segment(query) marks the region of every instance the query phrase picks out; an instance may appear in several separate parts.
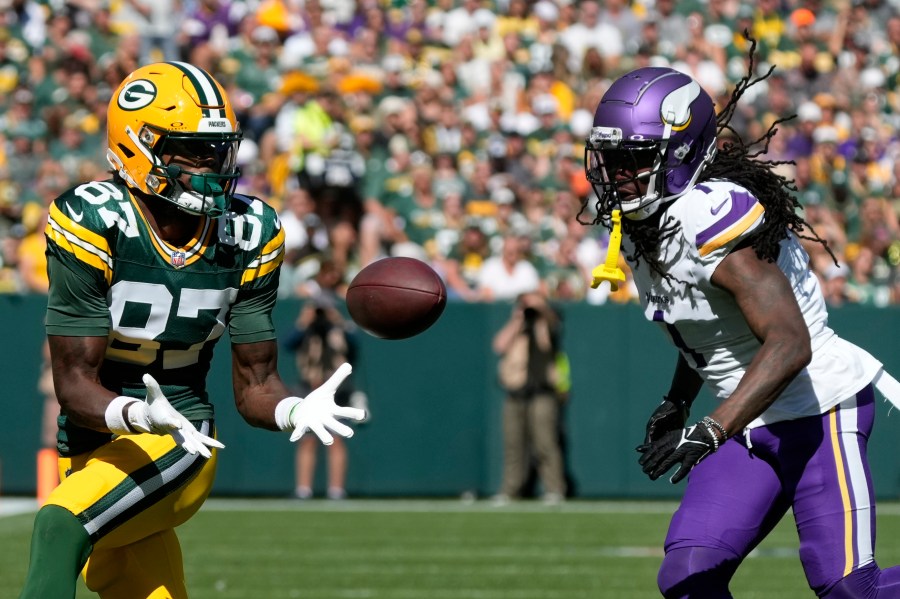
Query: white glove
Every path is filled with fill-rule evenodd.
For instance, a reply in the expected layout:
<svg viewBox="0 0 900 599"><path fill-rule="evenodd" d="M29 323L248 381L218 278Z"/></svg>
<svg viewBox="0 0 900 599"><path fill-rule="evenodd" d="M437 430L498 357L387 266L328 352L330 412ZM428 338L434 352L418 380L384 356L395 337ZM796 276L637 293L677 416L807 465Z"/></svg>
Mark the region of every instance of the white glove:
<svg viewBox="0 0 900 599"><path fill-rule="evenodd" d="M128 434L135 430L140 432L161 435L171 435L179 446L191 454L200 454L207 459L212 456L209 447L224 448L222 443L199 432L186 418L173 408L162 392L156 380L149 374L145 374L142 379L147 389L146 401L121 396L114 399L107 410L106 421L111 431L118 434ZM127 424L122 417L122 408L127 405Z"/></svg>
<svg viewBox="0 0 900 599"><path fill-rule="evenodd" d="M304 398L288 397L280 401L275 410L276 425L282 430L293 430L290 439L293 442L299 439L308 431L315 433L324 445L331 445L334 439L327 429L345 438L351 438L354 433L353 429L337 420L337 418L348 418L358 422L366 418L366 410L335 405L334 397L336 390L351 372L353 368L347 363L343 363L327 381Z"/></svg>

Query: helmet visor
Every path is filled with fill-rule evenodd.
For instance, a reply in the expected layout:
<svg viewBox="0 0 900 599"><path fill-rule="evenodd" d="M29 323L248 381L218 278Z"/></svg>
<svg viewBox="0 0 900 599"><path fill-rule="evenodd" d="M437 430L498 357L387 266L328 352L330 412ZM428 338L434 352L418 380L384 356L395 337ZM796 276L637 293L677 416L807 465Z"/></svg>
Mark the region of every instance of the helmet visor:
<svg viewBox="0 0 900 599"><path fill-rule="evenodd" d="M658 160L659 154L657 148L653 147L640 147L594 148L588 147L587 157L588 175L591 181L598 184L611 184L623 179L633 179L636 175L644 173L652 169Z"/></svg>
<svg viewBox="0 0 900 599"><path fill-rule="evenodd" d="M158 156L167 158L166 162L170 163L174 160L187 166L202 167L210 169L215 173L226 176L232 175L235 171L237 154L240 138L239 134L225 137L221 136L206 137L195 135L181 137L174 135L164 136L160 142L156 151Z"/></svg>

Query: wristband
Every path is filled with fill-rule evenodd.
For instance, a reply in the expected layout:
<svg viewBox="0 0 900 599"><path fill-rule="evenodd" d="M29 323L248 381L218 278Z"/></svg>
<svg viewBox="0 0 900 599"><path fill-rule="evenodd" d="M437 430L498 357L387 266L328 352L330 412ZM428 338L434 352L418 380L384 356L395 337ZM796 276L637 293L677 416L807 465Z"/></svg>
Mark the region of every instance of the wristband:
<svg viewBox="0 0 900 599"><path fill-rule="evenodd" d="M728 439L728 435L723 425L714 419L709 416L705 416L701 422L709 429L715 428L714 429L721 433L721 441L725 442L724 441ZM717 435L714 435L717 441L719 440Z"/></svg>
<svg viewBox="0 0 900 599"><path fill-rule="evenodd" d="M119 435L136 434L134 428L130 426L123 414L125 411L125 407L138 402L136 398L124 396L117 396L108 405L105 412L105 420L107 428L113 433Z"/></svg>
<svg viewBox="0 0 900 599"><path fill-rule="evenodd" d="M702 420L698 425L702 425L706 430L712 440L713 446L713 453L719 449L719 443L718 436L711 426Z"/></svg>
<svg viewBox="0 0 900 599"><path fill-rule="evenodd" d="M274 417L277 428L282 431L289 430L293 430L294 426L291 421L291 416L295 407L301 403L303 399L293 396L281 400L276 406Z"/></svg>

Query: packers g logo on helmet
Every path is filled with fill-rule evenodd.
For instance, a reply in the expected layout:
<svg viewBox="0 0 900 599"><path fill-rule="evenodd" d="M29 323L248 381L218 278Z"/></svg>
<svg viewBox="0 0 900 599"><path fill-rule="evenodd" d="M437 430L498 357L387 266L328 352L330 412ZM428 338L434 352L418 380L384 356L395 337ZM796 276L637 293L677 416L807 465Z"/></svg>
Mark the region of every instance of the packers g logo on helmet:
<svg viewBox="0 0 900 599"><path fill-rule="evenodd" d="M151 81L144 79L140 79L127 84L122 89L117 98L118 106L124 110L129 111L137 110L146 107L155 100L157 93L157 88Z"/></svg>
<svg viewBox="0 0 900 599"><path fill-rule="evenodd" d="M206 71L190 64L172 61L151 64L135 70L122 82L110 101L108 109L108 142L107 159L114 171L133 191L170 201L187 213L220 217L225 211L240 173L236 163L237 152L242 136L231 104L222 86Z"/></svg>

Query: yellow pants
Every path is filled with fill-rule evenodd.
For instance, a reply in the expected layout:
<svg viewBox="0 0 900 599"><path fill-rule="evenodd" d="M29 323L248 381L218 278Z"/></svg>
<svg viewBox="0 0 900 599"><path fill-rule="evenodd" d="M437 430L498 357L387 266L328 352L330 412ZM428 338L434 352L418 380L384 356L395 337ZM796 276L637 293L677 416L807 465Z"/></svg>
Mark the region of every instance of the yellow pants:
<svg viewBox="0 0 900 599"><path fill-rule="evenodd" d="M174 528L185 522L198 511L210 492L215 474L216 450L211 459L188 454L168 435L139 434L122 436L93 451L73 457L60 457L59 462L61 484L48 497L47 504L58 505L68 510L82 522L93 543L93 550L83 572L87 587L105 599L186 599L181 549ZM203 422L199 429L209 436L211 423Z"/></svg>

